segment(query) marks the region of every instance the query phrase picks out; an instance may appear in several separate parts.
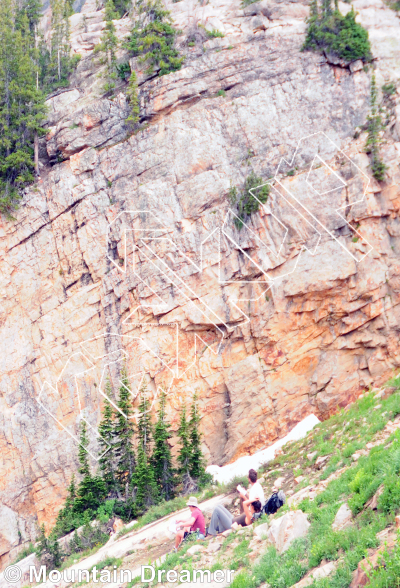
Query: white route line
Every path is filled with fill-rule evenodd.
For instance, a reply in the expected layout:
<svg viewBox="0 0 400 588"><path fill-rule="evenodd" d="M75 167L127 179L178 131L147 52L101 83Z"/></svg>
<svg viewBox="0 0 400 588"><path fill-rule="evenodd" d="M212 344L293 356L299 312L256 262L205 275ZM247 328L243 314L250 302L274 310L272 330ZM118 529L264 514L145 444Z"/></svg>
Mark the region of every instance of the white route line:
<svg viewBox="0 0 400 588"><path fill-rule="evenodd" d="M188 283L186 276L182 277L173 269L151 248L150 243L165 242L171 245L170 251L181 257L199 274L205 270L204 244L216 237L218 273L218 283L224 286L231 284L265 284L269 285L255 298L228 298L229 302L241 314L240 325L250 321L250 316L239 307L237 303L257 301L282 279L295 272L304 250L314 256L325 232L333 239L358 263L372 251L372 246L346 219L340 212L364 201L370 180L367 175L322 131L300 138L291 161L281 158L274 178L249 190L262 209L282 227L284 234L277 252L264 242L248 224L244 223L248 236L277 259L281 254L290 229L257 196L256 191L268 184L275 195L285 201L317 236L317 243L312 249L300 241L301 248L290 271L277 277L268 276L270 270L263 269L237 241L233 235L234 229L228 232L227 223L231 217L240 220L235 211L228 209L222 225L214 229L200 244L200 261L196 263L185 254L168 235L172 233L172 229L165 227L151 210L122 211L108 224L106 238L107 248L106 257L118 271L127 276L128 266L127 233L132 234L133 240L131 272L160 303L140 302L122 323L139 327L175 327L175 357L171 357L175 370L147 344L143 337L106 332L80 343L81 350L70 355L54 386L45 380L36 401L79 445L81 441L44 405L41 399L44 389L48 388L61 398L59 386L68 367L76 356L90 364L90 368L71 374L76 393L80 418L84 420L96 436L100 437L98 430L93 427L85 416L79 381L98 367L98 361L103 362L99 388L100 394L110 402L116 411L128 418L105 392L106 375L112 366L128 360L128 354L122 345L124 341L129 342L136 341L155 357L172 374L167 394L171 393L174 380L183 377L197 362L197 345L199 341L217 355L220 351L225 335L240 322L235 320L233 327L218 315ZM325 137L367 181L362 197L354 202L338 208L334 212L371 248L359 259L283 184L279 177L280 169L283 164L293 167L297 155L303 142L319 135ZM187 302L193 305L220 334L221 338L216 350L198 334L194 331L194 359L184 371L180 372L179 353L179 322L159 323L130 320L133 315L145 308L169 310L168 304L137 271L135 253L139 253L149 263L180 293ZM266 280L223 280L221 264L221 242L223 238L240 251L257 269ZM347 187L347 183L316 152L306 176L306 183L319 197ZM310 180L310 173L315 172L314 163L318 159L343 185L319 193ZM119 265L109 253L110 243L113 239L111 233L119 220L122 224L122 230L117 242L121 242L124 256L123 265ZM91 349L90 344L111 337L119 337L122 346L113 351L97 353ZM148 215L160 226L150 229L123 227L123 217L128 216L132 224L143 215ZM126 388L134 400L138 397L146 372L142 370L130 377L141 376L135 394L119 378L118 383ZM153 407L159 394L159 387L155 389L149 412ZM285 192L297 203L299 209L286 197ZM306 214L312 218L320 230L306 218ZM87 447L88 454L97 460L102 456L93 455ZM135 414L130 417L137 420L141 415ZM117 360L110 358L119 353ZM109 450L109 445L102 455ZM111 360L105 363L106 357Z"/></svg>

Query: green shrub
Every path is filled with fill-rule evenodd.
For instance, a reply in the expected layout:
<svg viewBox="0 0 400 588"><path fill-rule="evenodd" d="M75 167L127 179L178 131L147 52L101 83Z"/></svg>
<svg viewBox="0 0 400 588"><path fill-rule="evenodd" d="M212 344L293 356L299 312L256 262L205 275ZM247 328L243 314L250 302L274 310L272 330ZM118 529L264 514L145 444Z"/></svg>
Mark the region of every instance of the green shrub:
<svg viewBox="0 0 400 588"><path fill-rule="evenodd" d="M208 38L223 38L224 36L225 35L221 32L215 29L214 29L210 31L206 30L206 34Z"/></svg>
<svg viewBox="0 0 400 588"><path fill-rule="evenodd" d="M308 23L307 35L302 50L311 50L321 52L350 62L359 59L366 61L371 60L371 54L370 43L368 37L368 32L359 24L355 21L356 15L353 9L345 16L340 13L338 9L333 10L331 4L331 0L324 0L321 6L318 6L318 0L312 0L310 16L307 21Z"/></svg>
<svg viewBox="0 0 400 588"><path fill-rule="evenodd" d="M378 500L378 508L386 513L391 513L395 512L400 509L400 479L398 475L394 475L385 481L384 489L382 494Z"/></svg>
<svg viewBox="0 0 400 588"><path fill-rule="evenodd" d="M365 147L366 153L370 154L371 160L371 166L373 177L379 181L383 181L385 176L385 171L387 167L381 159L379 151L380 145L382 141L380 137L380 132L383 128L382 119L377 102L378 91L376 85L375 76L373 75L371 79L370 102L370 113L367 118L366 127L368 135Z"/></svg>
<svg viewBox="0 0 400 588"><path fill-rule="evenodd" d="M260 202L265 203L268 199L270 191L270 184L263 184L263 180L254 173L252 170L247 177L244 184L243 188L240 192L237 187L232 187L230 190L228 195L231 205L237 207L237 215L234 221L237 228L241 229L246 221L250 218L251 215L259 210ZM255 197L254 192L258 189Z"/></svg>
<svg viewBox="0 0 400 588"><path fill-rule="evenodd" d="M179 53L175 46L177 31L172 25L171 19L169 11L165 10L160 1L153 2L149 1L139 3L139 16L125 46L134 56L138 56L139 63L148 63L147 73L153 73L155 70L161 76L180 69L183 63L184 57L179 57Z"/></svg>

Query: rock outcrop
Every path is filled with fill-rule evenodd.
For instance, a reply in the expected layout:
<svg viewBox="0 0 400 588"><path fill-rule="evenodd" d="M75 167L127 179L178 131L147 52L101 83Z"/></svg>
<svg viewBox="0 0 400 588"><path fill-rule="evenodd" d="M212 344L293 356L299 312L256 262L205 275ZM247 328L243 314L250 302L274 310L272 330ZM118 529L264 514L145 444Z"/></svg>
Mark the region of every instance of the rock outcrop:
<svg viewBox="0 0 400 588"><path fill-rule="evenodd" d="M222 464L272 443L312 412L322 419L348 403L366 387L383 381L400 363L399 335L400 315L400 171L400 109L398 92L389 99L390 118L381 155L388 168L384 184L370 179L369 160L364 151L365 133L354 139L355 128L363 124L368 112L370 74L356 65L348 68L330 64L320 55L302 51L308 3L263 1L242 9L238 0L211 0L205 7L187 0L169 4L176 25L183 31L178 40L188 55L181 71L151 79L144 70L139 73L142 130L130 135L125 120L129 111L121 83L114 98L102 98L91 52L103 28L99 10L88 0L80 14L71 17L73 50L83 55L69 90L49 99L49 132L41 148L42 181L26 194L14 222L0 221L1 270L0 483L0 554L2 566L35 535L38 522L51 526L64 499L69 480L76 467L76 437L79 420L84 416L93 428L93 451L105 377L118 387L121 362L126 360L135 400L143 377L147 380L154 408L160 385L169 392L168 416L177 430L179 405L197 391L200 398L205 452L210 462ZM400 26L398 17L379 0L356 0L352 3L369 32L380 85L399 77ZM269 199L241 230L236 227L228 198L229 187L242 185L250 170L271 184ZM187 31L199 22L226 35L189 49L185 43ZM121 38L130 30L124 18L118 25Z"/></svg>

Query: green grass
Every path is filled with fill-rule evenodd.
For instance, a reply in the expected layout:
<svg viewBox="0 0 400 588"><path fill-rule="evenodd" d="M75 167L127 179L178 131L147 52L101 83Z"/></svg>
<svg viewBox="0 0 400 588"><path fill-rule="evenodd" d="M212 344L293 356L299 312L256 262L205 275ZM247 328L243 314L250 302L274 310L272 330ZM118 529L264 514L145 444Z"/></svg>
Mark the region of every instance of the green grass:
<svg viewBox="0 0 400 588"><path fill-rule="evenodd" d="M29 545L22 550L16 557L13 561L12 564L16 564L17 563L28 556L29 555L35 552L35 548L33 544L29 542Z"/></svg>
<svg viewBox="0 0 400 588"><path fill-rule="evenodd" d="M354 571L360 561L368 555L368 550L379 545L376 534L394 522L394 516L400 509L400 431L396 431L382 445L372 448L369 455L361 457L356 463L347 462L349 466L340 477L330 482L325 490L312 501L308 499L301 502L298 507L306 513L311 524L306 538L295 541L285 553L280 555L273 547L269 547L256 565L250 567L244 560L231 588L256 588L265 582L272 588L288 588L297 582L311 569L318 566L324 561L337 561L337 568L330 578L314 582L314 588L348 588ZM400 413L400 394L395 394L384 401L375 399L370 392L346 411L342 411L317 427L306 439L286 445L287 452L278 460L284 463L292 456L298 461L300 452L303 448L303 455L316 449L319 454L326 454L330 444L335 458L330 465L333 472L342 462L342 447L349 448L351 444L350 437L362 440L352 444L351 450L359 445L363 447L386 423ZM378 588L386 586L384 582L396 577L400 560L397 551L393 556L386 554L387 559L391 558L388 573L384 567L372 574ZM346 501L352 510L354 517L352 525L340 530L332 530L332 524L342 503ZM385 488L378 500L378 511L365 509L365 505L381 485ZM390 383L398 385L398 378ZM388 583L391 588L397 585ZM281 508L279 516L284 514Z"/></svg>

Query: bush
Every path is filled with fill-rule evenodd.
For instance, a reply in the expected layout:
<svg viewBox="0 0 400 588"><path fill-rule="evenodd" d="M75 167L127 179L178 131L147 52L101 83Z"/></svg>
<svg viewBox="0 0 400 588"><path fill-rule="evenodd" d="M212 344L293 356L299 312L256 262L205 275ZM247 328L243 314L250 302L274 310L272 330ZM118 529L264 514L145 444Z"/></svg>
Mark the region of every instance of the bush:
<svg viewBox="0 0 400 588"><path fill-rule="evenodd" d="M140 17L137 21L131 33L125 46L134 56L138 56L139 63L148 63L147 73L153 73L155 70L161 76L180 69L184 58L180 57L175 45L177 31L172 25L169 11L164 9L160 1L143 3L140 7Z"/></svg>
<svg viewBox="0 0 400 588"><path fill-rule="evenodd" d="M234 221L236 227L240 230L253 213L258 212L260 203L265 203L268 199L270 188L269 184L263 184L263 180L254 173L252 170L245 181L242 191L240 193L237 187L232 187L229 192L229 199L232 205L237 207L237 215ZM258 189L256 197L254 193L257 188Z"/></svg>
<svg viewBox="0 0 400 588"><path fill-rule="evenodd" d="M314 0L311 6L311 12L308 21L308 26L307 35L302 50L311 50L316 51L345 60L349 62L360 59L366 61L371 60L371 54L370 43L368 37L368 32L359 24L355 21L356 15L353 9L345 16L340 13L338 9L332 10L329 0L323 2L322 7L318 7L317 0Z"/></svg>
<svg viewBox="0 0 400 588"><path fill-rule="evenodd" d="M384 491L378 500L378 508L386 513L392 513L397 511L400 507L400 478L396 475L394 475L385 481Z"/></svg>

